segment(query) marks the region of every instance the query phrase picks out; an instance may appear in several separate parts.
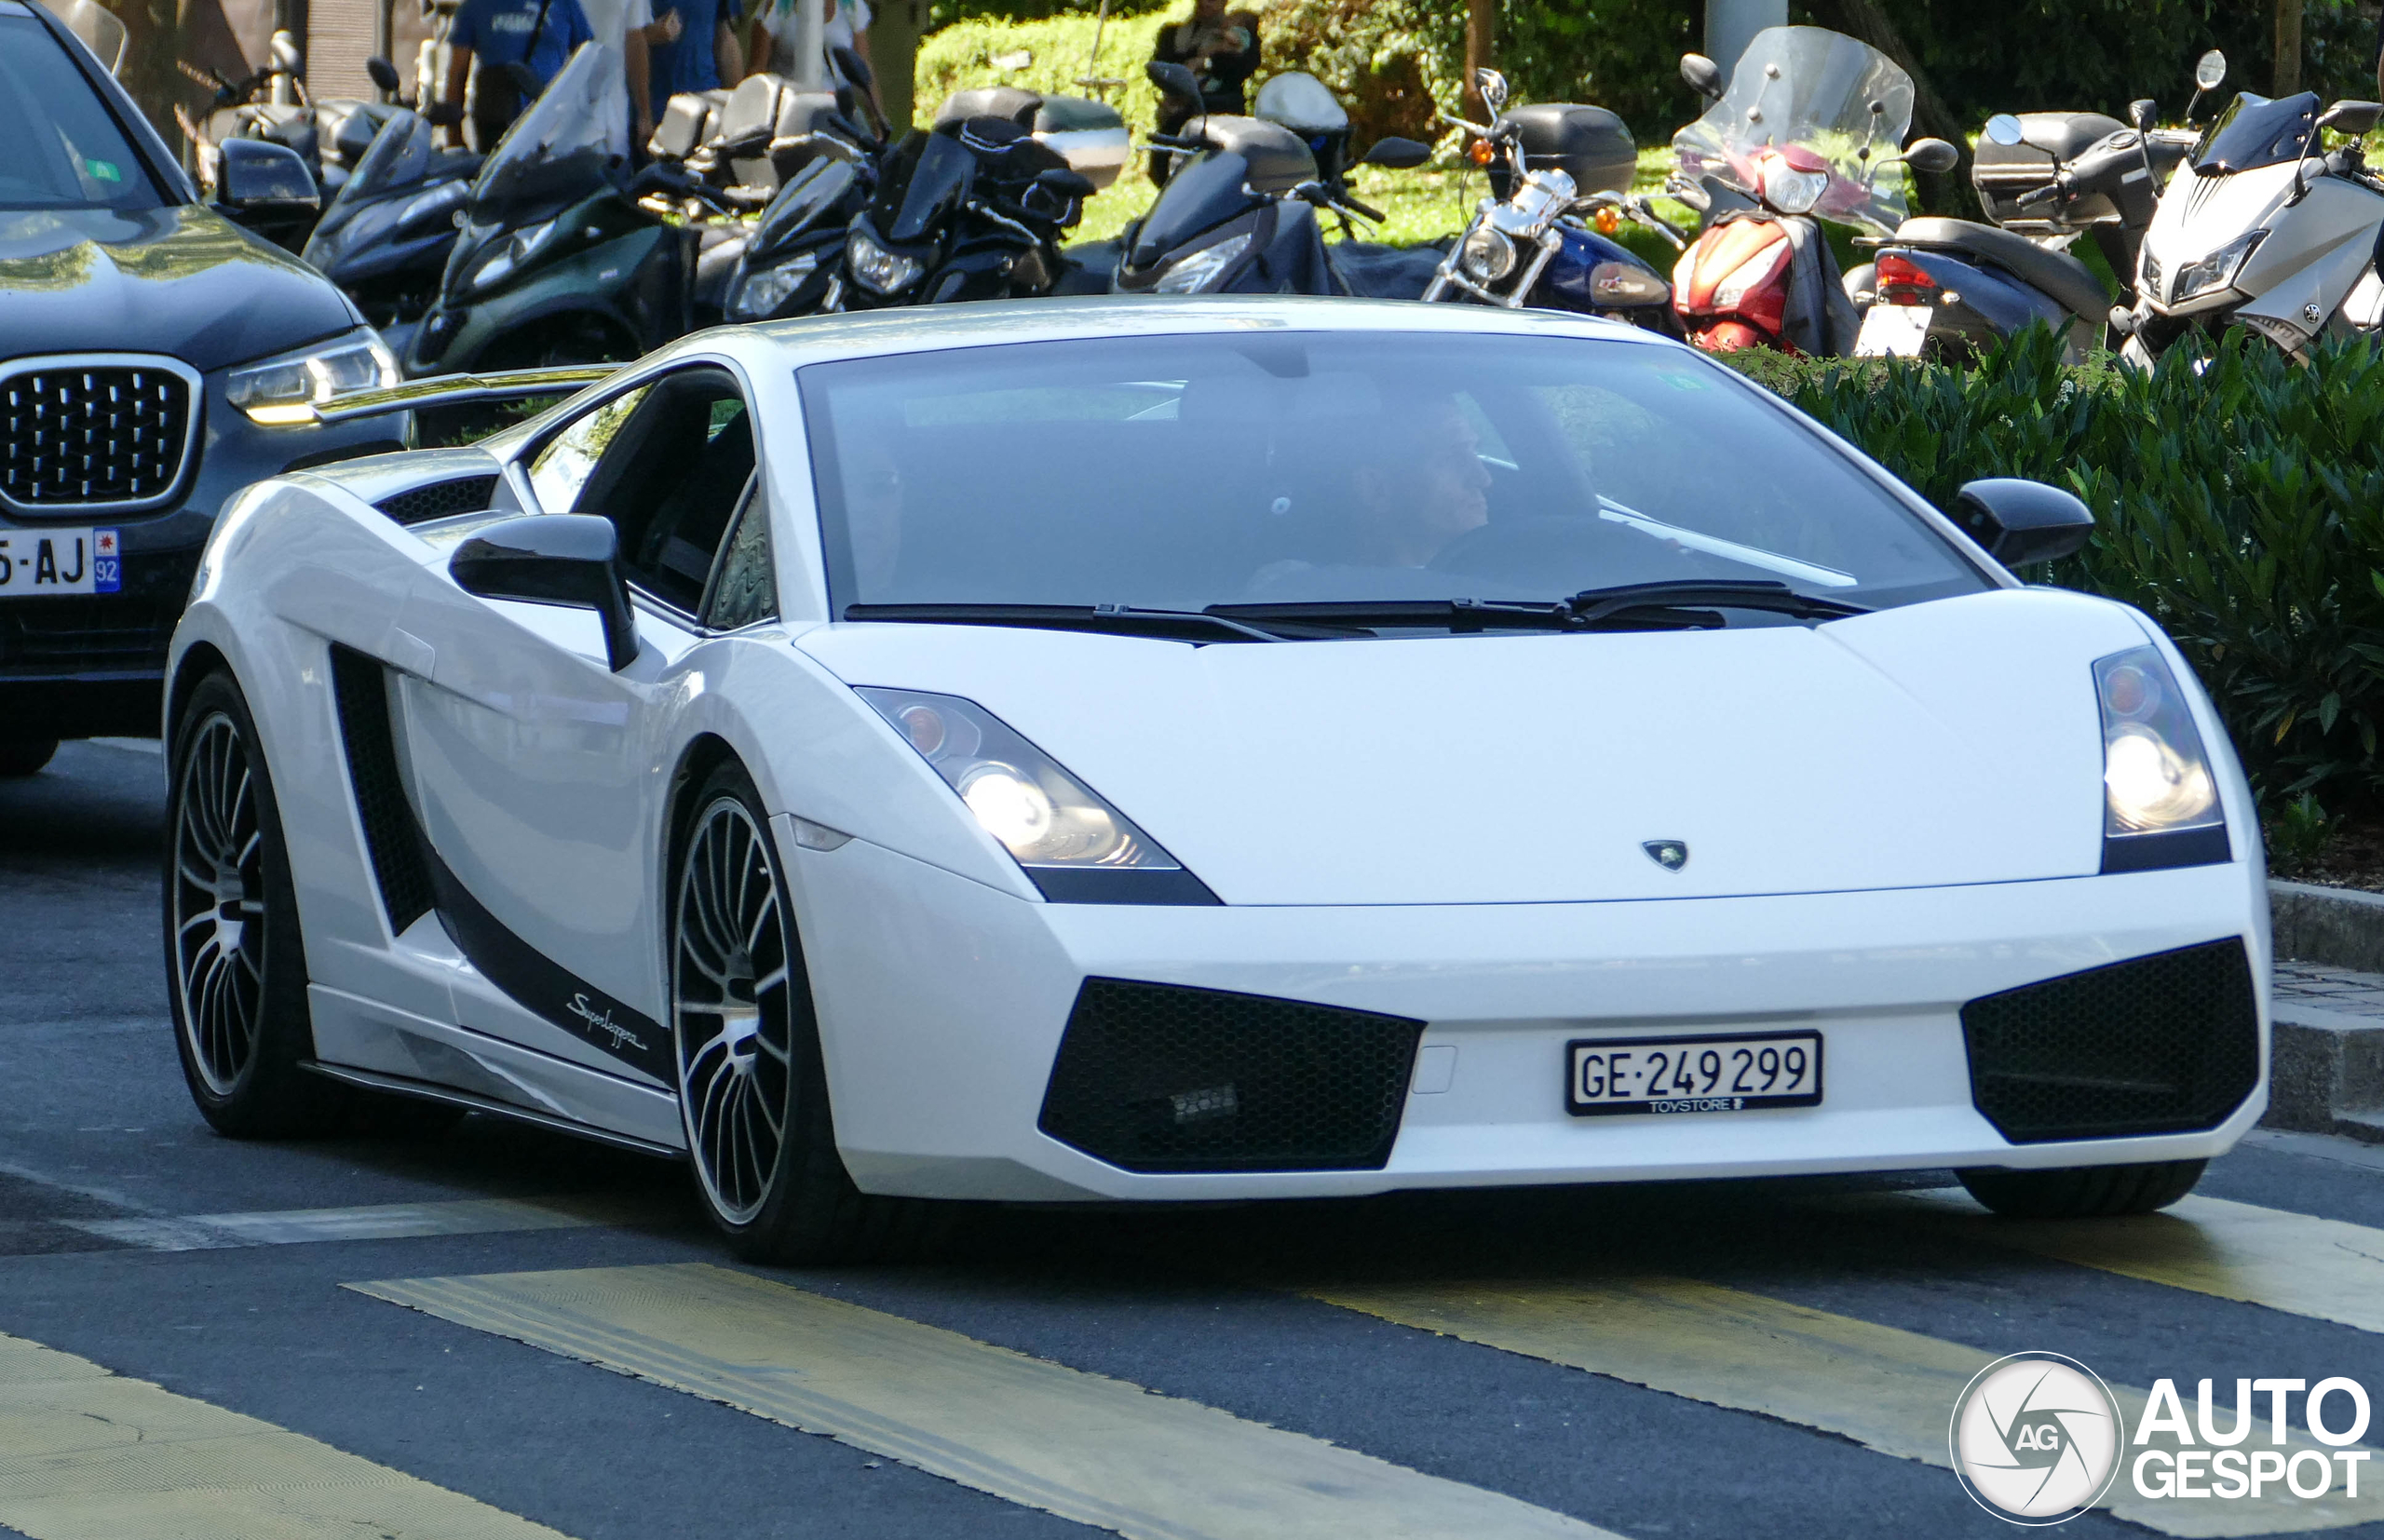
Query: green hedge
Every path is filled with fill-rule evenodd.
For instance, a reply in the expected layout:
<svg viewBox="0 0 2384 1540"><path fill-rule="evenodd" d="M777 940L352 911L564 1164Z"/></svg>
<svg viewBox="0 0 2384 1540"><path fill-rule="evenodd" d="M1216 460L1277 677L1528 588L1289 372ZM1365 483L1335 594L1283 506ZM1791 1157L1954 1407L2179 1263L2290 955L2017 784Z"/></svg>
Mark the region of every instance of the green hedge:
<svg viewBox="0 0 2384 1540"><path fill-rule="evenodd" d="M1967 480L1993 475L2036 478L2072 489L2094 511L2099 526L2085 554L2034 576L2116 597L2143 608L2166 628L2211 689L2266 805L2273 811L2311 791L2332 805L2384 803L2377 735L2384 726L2384 354L2366 342L2323 350L2301 368L2269 347L2230 338L2201 373L2178 352L2149 377L2107 365L2065 370L2052 336L2032 331L1967 371L1891 360L1828 361L1741 353L1740 367L1860 446L1944 509Z"/></svg>

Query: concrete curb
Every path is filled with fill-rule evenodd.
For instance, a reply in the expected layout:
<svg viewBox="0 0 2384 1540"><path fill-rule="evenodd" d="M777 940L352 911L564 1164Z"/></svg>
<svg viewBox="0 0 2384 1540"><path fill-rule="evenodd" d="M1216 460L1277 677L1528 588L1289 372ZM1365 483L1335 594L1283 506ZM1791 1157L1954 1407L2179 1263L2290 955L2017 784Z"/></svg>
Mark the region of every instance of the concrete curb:
<svg viewBox="0 0 2384 1540"><path fill-rule="evenodd" d="M2261 1125L2271 1128L2347 1137L2384 1144L2384 1020L2297 1003L2277 1005L2273 1011L2270 1101ZM2275 955L2364 972L2384 973L2384 895L2273 880L2269 885Z"/></svg>
<svg viewBox="0 0 2384 1540"><path fill-rule="evenodd" d="M2384 895L2275 880L2269 882L2274 950L2277 955L2372 973L2384 973Z"/></svg>

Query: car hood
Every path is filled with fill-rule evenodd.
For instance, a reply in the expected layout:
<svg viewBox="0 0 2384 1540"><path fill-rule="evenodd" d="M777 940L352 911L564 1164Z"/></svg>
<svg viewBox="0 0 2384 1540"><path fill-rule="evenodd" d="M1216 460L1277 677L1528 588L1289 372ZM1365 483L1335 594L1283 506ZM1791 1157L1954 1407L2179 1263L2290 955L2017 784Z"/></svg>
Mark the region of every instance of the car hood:
<svg viewBox="0 0 2384 1540"><path fill-rule="evenodd" d="M2147 640L2133 613L2106 601L2048 590L1999 590L1808 628L1196 646L1112 636L929 626L831 626L806 633L798 643L847 682L962 695L997 714L1124 812L1231 904L1334 904L1538 902L1777 894L2017 881L2090 874L2100 869L2101 736L2089 662ZM1672 840L1687 845L1686 865L1667 871L1644 846Z"/></svg>
<svg viewBox="0 0 2384 1540"><path fill-rule="evenodd" d="M0 212L0 359L47 354L127 351L169 354L203 371L276 353L358 326L361 318L340 292L319 274L200 206L180 205L130 214L102 209Z"/></svg>

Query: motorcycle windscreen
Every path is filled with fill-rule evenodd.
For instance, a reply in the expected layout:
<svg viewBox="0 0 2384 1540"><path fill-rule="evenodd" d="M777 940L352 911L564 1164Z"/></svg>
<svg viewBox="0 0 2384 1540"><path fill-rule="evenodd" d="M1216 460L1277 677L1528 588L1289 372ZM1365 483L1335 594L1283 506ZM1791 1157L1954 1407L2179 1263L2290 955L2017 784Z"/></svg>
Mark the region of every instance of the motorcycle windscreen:
<svg viewBox="0 0 2384 1540"><path fill-rule="evenodd" d="M956 216L966 197L976 158L954 138L941 133L918 134L915 154L899 155L871 209L872 221L888 240L900 244L914 244L932 239ZM902 151L911 152L914 146L906 142Z"/></svg>
<svg viewBox="0 0 2384 1540"><path fill-rule="evenodd" d="M2242 92L2212 127L2195 154L2195 171L2206 176L2245 171L2292 161L2303 155L2312 142L2320 101L2316 93L2305 92L2273 100Z"/></svg>
<svg viewBox="0 0 2384 1540"><path fill-rule="evenodd" d="M481 169L473 187L472 204L481 210L532 202L572 201L612 180L607 146L611 110L604 88L621 74L620 56L599 43L582 44L531 106L507 130Z"/></svg>
<svg viewBox="0 0 2384 1540"><path fill-rule="evenodd" d="M1850 37L1817 27L1773 27L1758 32L1738 62L1725 96L1673 138L1675 162L1691 180L1712 173L1750 193L1758 187L1752 157L1764 148L1799 146L1828 162L1831 182L1811 211L1824 219L1866 224L1889 233L1905 218L1910 178L1902 163L1879 168L1877 160L1899 153L1909 128L1915 90L1910 76L1884 54Z"/></svg>
<svg viewBox="0 0 2384 1540"><path fill-rule="evenodd" d="M415 184L426 181L436 152L433 128L416 114L401 109L384 126L327 209L305 248L304 260L321 270L337 262L350 244L348 228L365 206L395 187ZM386 219L373 222L384 233L396 215L393 209Z"/></svg>
<svg viewBox="0 0 2384 1540"><path fill-rule="evenodd" d="M753 259L768 256L796 241L808 231L827 221L841 228L845 221L840 212L859 176L852 164L832 156L813 161L782 187L764 212L750 250Z"/></svg>
<svg viewBox="0 0 2384 1540"><path fill-rule="evenodd" d="M1241 214L1259 202L1244 191L1250 173L1249 162L1239 155L1212 151L1180 164L1141 227L1127 262L1137 269L1147 268L1169 253L1182 250L1197 236Z"/></svg>

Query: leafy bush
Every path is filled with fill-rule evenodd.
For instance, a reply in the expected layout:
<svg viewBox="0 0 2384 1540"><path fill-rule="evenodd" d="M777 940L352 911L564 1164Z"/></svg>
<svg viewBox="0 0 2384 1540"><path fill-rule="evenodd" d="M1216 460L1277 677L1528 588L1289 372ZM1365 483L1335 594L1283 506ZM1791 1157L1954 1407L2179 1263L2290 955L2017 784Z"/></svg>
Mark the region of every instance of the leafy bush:
<svg viewBox="0 0 2384 1540"><path fill-rule="evenodd" d="M1966 371L1893 360L1835 361L1737 356L1744 370L1868 452L1941 508L1949 508L1961 483L1977 477L2021 475L2070 488L2094 511L2099 527L2086 552L2052 572L2052 580L2133 602L2164 626L2208 685L2265 800L2273 808L2320 787L2330 801L2384 802L2377 737L2384 729L2384 354L2366 342L2323 349L2303 368L2261 344L2230 337L2201 373L2179 352L2149 377L2107 365L2065 370L2052 336L2031 331Z"/></svg>

